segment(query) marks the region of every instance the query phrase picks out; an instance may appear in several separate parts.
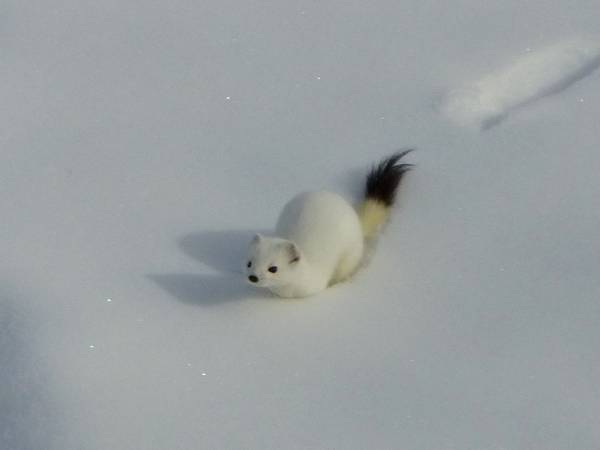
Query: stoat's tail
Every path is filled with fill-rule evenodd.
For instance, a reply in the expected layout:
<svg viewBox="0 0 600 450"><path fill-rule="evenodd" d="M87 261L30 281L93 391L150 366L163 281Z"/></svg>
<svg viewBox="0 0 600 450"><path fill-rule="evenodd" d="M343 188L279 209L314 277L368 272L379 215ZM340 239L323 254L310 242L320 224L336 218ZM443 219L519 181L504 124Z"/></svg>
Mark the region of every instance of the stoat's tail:
<svg viewBox="0 0 600 450"><path fill-rule="evenodd" d="M369 238L375 236L383 224L387 221L390 210L394 202L397 189L405 173L414 166L411 164L398 164L398 161L413 150L408 150L395 153L372 168L367 177L365 191L365 199L358 212L365 238Z"/></svg>

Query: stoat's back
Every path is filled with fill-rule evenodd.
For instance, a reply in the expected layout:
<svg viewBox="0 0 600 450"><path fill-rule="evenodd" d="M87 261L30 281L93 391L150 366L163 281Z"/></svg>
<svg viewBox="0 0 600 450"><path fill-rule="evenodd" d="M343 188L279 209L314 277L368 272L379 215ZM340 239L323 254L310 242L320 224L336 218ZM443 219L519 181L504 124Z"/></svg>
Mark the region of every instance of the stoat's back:
<svg viewBox="0 0 600 450"><path fill-rule="evenodd" d="M320 270L333 272L341 254L349 245L354 245L358 240L362 243L362 232L360 222L355 210L344 198L337 194L325 191L300 193L286 204L279 218L277 226L277 235L295 242L300 248L309 264L314 267L318 266Z"/></svg>

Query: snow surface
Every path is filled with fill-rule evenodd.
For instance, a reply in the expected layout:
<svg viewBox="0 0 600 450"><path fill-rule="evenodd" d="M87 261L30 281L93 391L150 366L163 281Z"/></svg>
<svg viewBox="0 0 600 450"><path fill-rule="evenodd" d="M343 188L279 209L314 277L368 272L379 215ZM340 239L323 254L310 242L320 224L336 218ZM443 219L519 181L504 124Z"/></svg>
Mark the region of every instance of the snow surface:
<svg viewBox="0 0 600 450"><path fill-rule="evenodd" d="M567 88L575 82L593 73L600 65L600 39L590 39L574 38L547 48L533 51L527 49L528 53L503 70L489 74L471 86L451 91L442 102L441 111L460 125L477 125L488 128L499 123L510 113L517 109Z"/></svg>
<svg viewBox="0 0 600 450"><path fill-rule="evenodd" d="M600 126L600 70L593 71L554 95L541 98L495 126L481 131L456 126L435 108L445 93L491 74L519 55L579 36L600 36L599 0L506 2L408 0L304 2L273 1L5 0L0 7L1 182L2 230L0 273L0 449L30 449L376 449L539 450L600 448ZM357 199L368 165L395 149L417 147L411 158L419 167L406 179L392 220L369 267L348 283L306 300L280 301L245 284L237 272L250 234L271 229L281 207L294 193L311 188L328 188Z"/></svg>

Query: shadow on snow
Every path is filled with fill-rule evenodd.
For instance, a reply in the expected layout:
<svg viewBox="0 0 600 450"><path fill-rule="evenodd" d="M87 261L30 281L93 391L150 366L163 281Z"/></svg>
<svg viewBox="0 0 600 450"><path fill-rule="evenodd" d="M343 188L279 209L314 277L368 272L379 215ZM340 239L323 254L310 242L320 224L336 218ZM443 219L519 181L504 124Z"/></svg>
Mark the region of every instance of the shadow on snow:
<svg viewBox="0 0 600 450"><path fill-rule="evenodd" d="M179 247L187 255L220 273L217 274L198 274L182 273L150 274L146 276L156 283L171 295L183 303L208 306L247 299L273 297L268 291L255 289L246 283L242 275L242 269L245 259L247 246L255 232L247 230L226 230L222 231L208 231L189 234L184 236L178 240Z"/></svg>

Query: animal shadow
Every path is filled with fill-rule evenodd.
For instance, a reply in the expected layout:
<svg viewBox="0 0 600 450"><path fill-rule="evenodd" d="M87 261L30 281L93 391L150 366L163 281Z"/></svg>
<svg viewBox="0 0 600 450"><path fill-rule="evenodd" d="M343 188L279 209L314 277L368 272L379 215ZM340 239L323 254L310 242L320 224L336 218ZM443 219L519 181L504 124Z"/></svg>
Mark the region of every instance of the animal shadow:
<svg viewBox="0 0 600 450"><path fill-rule="evenodd" d="M242 268L249 243L256 232L247 230L226 230L224 231L208 231L189 234L182 237L178 242L179 246L184 253L196 260L222 273L233 274L241 274Z"/></svg>
<svg viewBox="0 0 600 450"><path fill-rule="evenodd" d="M153 281L171 295L183 303L196 305L211 306L236 301L255 298L262 298L272 296L266 291L258 291L247 284L242 276L242 267L248 245L255 232L247 230L228 230L224 231L209 231L193 233L184 236L178 240L179 247L185 254L220 273L217 274L196 274L182 273L150 274L146 276Z"/></svg>

